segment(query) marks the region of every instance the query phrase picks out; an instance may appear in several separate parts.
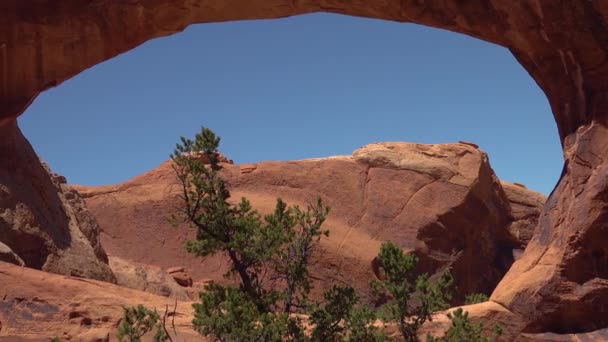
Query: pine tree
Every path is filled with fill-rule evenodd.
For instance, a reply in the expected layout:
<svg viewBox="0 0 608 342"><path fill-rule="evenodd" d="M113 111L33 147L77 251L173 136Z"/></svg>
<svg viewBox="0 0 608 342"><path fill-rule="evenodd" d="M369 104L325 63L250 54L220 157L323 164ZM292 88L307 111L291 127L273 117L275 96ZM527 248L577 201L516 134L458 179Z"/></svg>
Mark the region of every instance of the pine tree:
<svg viewBox="0 0 608 342"><path fill-rule="evenodd" d="M221 166L218 149L220 139L210 129L202 128L193 141L182 137L171 157L180 187L180 198L183 206L173 218L177 221L184 221L196 229L197 238L186 243L187 252L203 257L218 253L226 255L230 261L230 267L226 277L236 277L239 286L209 285L200 295L201 303L194 305L195 312L194 327L202 334L228 341L239 340L273 340L278 336L292 336L294 340L303 337L301 323L293 314L306 313L311 284L308 267L314 250L322 236L327 236L330 232L321 228L329 211L320 198L308 204L305 211L297 206L289 206L279 198L272 213L263 216L253 209L249 201L244 197L236 204L229 203L230 193L220 176Z"/></svg>
<svg viewBox="0 0 608 342"><path fill-rule="evenodd" d="M372 287L376 296L380 300L387 300L381 308L381 316L385 322L395 322L404 340L410 342L417 341L417 332L424 322L432 320L432 313L447 308L451 295L451 290L453 283L453 278L448 271L443 272L436 281L431 281L426 273L415 277L414 269L418 259L413 255L404 253L402 249L389 241L382 245L378 257L384 273L384 279L372 281Z"/></svg>

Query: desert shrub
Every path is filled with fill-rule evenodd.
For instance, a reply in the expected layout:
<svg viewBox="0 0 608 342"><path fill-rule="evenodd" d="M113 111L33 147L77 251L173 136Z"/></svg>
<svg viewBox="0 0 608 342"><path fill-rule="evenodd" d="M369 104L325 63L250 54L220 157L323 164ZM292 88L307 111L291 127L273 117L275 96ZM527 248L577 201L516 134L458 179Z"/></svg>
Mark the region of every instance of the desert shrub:
<svg viewBox="0 0 608 342"><path fill-rule="evenodd" d="M140 342L142 337L147 333L155 329L153 340L157 342L165 341L170 339L162 322L157 312L149 309L140 304L134 307L123 307L123 317L119 325L117 337L120 342L124 341L129 342Z"/></svg>
<svg viewBox="0 0 608 342"><path fill-rule="evenodd" d="M465 305L470 305L484 302L489 300L489 298L486 294L480 293L474 293L465 296Z"/></svg>
<svg viewBox="0 0 608 342"><path fill-rule="evenodd" d="M468 313L461 308L459 308L448 314L451 324L443 337L436 338L428 335L426 341L429 342L460 342L464 341L471 342L492 342L497 340L502 333L502 328L496 324L493 327L493 333L489 336L485 336L482 334L484 330L483 324L479 323L473 323L469 321Z"/></svg>
<svg viewBox="0 0 608 342"><path fill-rule="evenodd" d="M415 255L404 253L402 249L389 241L382 245L378 257L379 261L384 273L383 279L372 281L372 287L377 298L381 300L386 298L386 303L381 306L381 316L385 322L392 322L396 324L405 341L417 341L417 332L421 325L428 320L432 320L432 313L447 308L452 295L453 279L449 271L442 272L438 278L433 280L426 274L416 276L414 270L417 260Z"/></svg>
<svg viewBox="0 0 608 342"><path fill-rule="evenodd" d="M385 341L389 340L386 337L374 324L376 317L374 312L359 303L359 299L352 287L340 285L334 285L324 293L324 297L325 301L323 305L318 304L314 309L310 311L310 322L314 326L309 337L313 341Z"/></svg>

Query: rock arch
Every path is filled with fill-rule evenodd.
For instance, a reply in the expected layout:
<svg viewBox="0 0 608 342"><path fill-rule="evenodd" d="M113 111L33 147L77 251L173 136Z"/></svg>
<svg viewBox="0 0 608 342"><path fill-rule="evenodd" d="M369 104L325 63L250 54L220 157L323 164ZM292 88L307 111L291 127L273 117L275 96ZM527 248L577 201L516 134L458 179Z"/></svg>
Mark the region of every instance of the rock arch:
<svg viewBox="0 0 608 342"><path fill-rule="evenodd" d="M320 11L427 25L465 34L507 47L546 94L556 120L564 152L565 164L560 182L548 200L538 228L523 256L510 270L493 294L491 299L524 319L523 332L555 331L560 332L588 331L608 326L608 275L605 268L608 237L608 129L606 125L608 114L608 3L602 0L544 1L536 0L472 0L468 1L436 0L133 0L123 1L93 0L35 1L5 0L0 3L0 124L6 130L19 131L14 121L40 92L57 85L85 69L137 46L147 40L179 32L190 24L249 19L270 19ZM8 166L6 162L18 149L1 148L0 153L0 170L5 172L4 182L9 182L14 165ZM0 135L0 141L12 135Z"/></svg>

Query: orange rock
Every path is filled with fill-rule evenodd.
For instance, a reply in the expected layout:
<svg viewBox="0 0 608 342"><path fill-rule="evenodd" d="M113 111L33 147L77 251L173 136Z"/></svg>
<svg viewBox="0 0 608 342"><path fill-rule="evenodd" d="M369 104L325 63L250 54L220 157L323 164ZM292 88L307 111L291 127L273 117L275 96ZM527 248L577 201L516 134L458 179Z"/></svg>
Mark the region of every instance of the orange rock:
<svg viewBox="0 0 608 342"><path fill-rule="evenodd" d="M0 320L2 327L0 334L0 341L47 341L56 336L62 340L85 341L100 341L109 336L110 341L116 341L117 327L123 315L123 306L133 306L141 304L151 309L156 309L162 317L167 307L170 314L174 309L175 299L129 289L105 282L52 274L6 263L0 262ZM190 301L178 301L175 320L179 341L192 341L201 339L192 329L193 310Z"/></svg>
<svg viewBox="0 0 608 342"><path fill-rule="evenodd" d="M184 272L175 272L177 273L172 273L171 275L176 282L180 285L184 287L191 287L193 283L193 281L191 277L188 273Z"/></svg>
<svg viewBox="0 0 608 342"><path fill-rule="evenodd" d="M244 164L240 165L240 173L243 174L250 173L256 170L257 168L257 164Z"/></svg>
<svg viewBox="0 0 608 342"><path fill-rule="evenodd" d="M121 259L112 255L109 259L109 264L117 280L116 284L125 287L152 293L158 295L186 300L195 298L190 295L174 278L173 273L163 271L159 266L148 265Z"/></svg>
<svg viewBox="0 0 608 342"><path fill-rule="evenodd" d="M250 199L254 207L262 212L271 212L277 197L301 206L319 195L332 207L326 226L330 229L330 238L323 241L313 269L319 290L337 281L349 281L365 294L369 291L368 281L373 274L371 265L381 242L389 239L420 256L420 272L434 272L451 264L459 287L459 299L471 292L490 293L513 261L513 249L523 244L513 239L508 230L512 223L511 206L489 164L485 153L471 146L462 144L429 145L405 143L378 143L359 148L352 155L296 161L256 163L256 172L242 173L244 165L226 166L222 173L235 200L243 196ZM183 250L184 239L194 237L193 232L183 228L176 230L168 225L165 219L177 204L175 197L175 179L169 161L156 169L118 185L89 188L77 187L103 227L103 244L112 255L162 267L171 267L178 264L191 271L194 279L205 278L224 283L227 261L221 257L195 258ZM190 280L186 277L177 281L190 287ZM461 253L459 258L452 257L452 253Z"/></svg>
<svg viewBox="0 0 608 342"><path fill-rule="evenodd" d="M167 273L171 274L180 272L184 272L184 267L178 266L174 267L171 267L166 270Z"/></svg>
<svg viewBox="0 0 608 342"><path fill-rule="evenodd" d="M564 142L567 163L561 181L547 201L535 233L520 259L516 261L492 294L491 299L527 319L528 323L525 329L527 333L581 333L602 329L608 326L608 235L606 229L608 206L608 128L601 124L595 123L582 129Z"/></svg>

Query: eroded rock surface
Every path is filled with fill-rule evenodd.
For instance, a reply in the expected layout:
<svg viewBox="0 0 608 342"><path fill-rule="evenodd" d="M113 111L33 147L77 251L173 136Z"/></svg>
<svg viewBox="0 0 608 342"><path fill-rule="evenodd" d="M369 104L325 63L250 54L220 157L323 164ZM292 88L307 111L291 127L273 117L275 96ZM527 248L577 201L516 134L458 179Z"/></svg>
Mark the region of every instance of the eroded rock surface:
<svg viewBox="0 0 608 342"><path fill-rule="evenodd" d="M117 257L109 256L109 264L116 278L116 284L122 286L133 289L148 292L157 295L168 297L177 298L181 300L189 300L195 298L182 287L179 285L170 273L157 266L143 264L125 260Z"/></svg>
<svg viewBox="0 0 608 342"><path fill-rule="evenodd" d="M515 314L504 307L492 301L488 301L482 303L471 305L462 306L461 308L466 311L471 322L483 324L484 330L484 334L492 335L494 325L498 325L502 329L502 333L497 341L512 342L596 342L608 340L608 329L603 329L582 333L561 334L557 333L522 333L527 323L526 317ZM436 337L443 336L449 327L451 322L446 315L448 312L452 312L458 308L452 308L443 312L435 314L432 321L427 321L418 332L418 335L421 340L425 339L427 333ZM392 336L399 337L395 327L390 327L387 330Z"/></svg>
<svg viewBox="0 0 608 342"><path fill-rule="evenodd" d="M0 320L1 324L0 341L48 341L54 337L58 337L63 341L116 341L117 327L123 315L123 306L134 306L141 304L151 309L156 309L162 317L166 309L172 313L176 303L174 298L170 298L130 289L105 282L53 274L0 262ZM179 341L202 341L191 328L193 313L191 302L177 301L175 323ZM168 320L173 320L172 314Z"/></svg>
<svg viewBox="0 0 608 342"><path fill-rule="evenodd" d="M99 226L77 193L66 184L64 178L49 172L48 168L40 161L27 141L22 135L15 122L9 125L0 126L0 202L0 242L7 246L26 266L55 273L109 281L114 281L113 275L107 264L107 257L99 241Z"/></svg>
<svg viewBox="0 0 608 342"><path fill-rule="evenodd" d="M547 197L539 193L530 190L519 184L517 184L501 181L501 185L504 190L511 207L511 223L509 226L509 231L512 235L520 244L521 249L525 248L532 237L537 226L539 217L546 201Z"/></svg>
<svg viewBox="0 0 608 342"><path fill-rule="evenodd" d="M382 241L391 240L420 257L420 272L434 272L450 266L458 283L459 297L472 292L490 293L512 263L514 250L524 243L515 241L508 230L512 222L511 206L489 164L485 153L467 144L428 145L408 143L379 143L365 146L355 151L353 155L285 162L265 162L243 165L224 164L223 175L236 201L243 196L249 198L256 209L267 213L273 209L277 196L290 203L304 205L319 195L333 208L326 226L331 230L329 239L322 241L322 250L314 266L314 276L320 280L319 289L341 281L353 282L364 293L369 290L368 281L373 275L373 260ZM188 268L196 279L209 279L222 282L227 262L220 257L195 258L185 252L183 246L185 239L194 237L186 228L174 229L167 224L166 218L179 203L175 199L176 179L168 161L158 168L119 185L88 188L77 186L103 228L102 240L110 254L144 263L167 267L182 264Z"/></svg>
<svg viewBox="0 0 608 342"><path fill-rule="evenodd" d="M599 123L582 128L565 141L566 168L560 183L548 200L537 230L521 258L515 263L493 293L491 299L529 319L525 331L532 333L550 332L557 333L578 333L598 330L608 326L608 224L608 158L608 129Z"/></svg>

